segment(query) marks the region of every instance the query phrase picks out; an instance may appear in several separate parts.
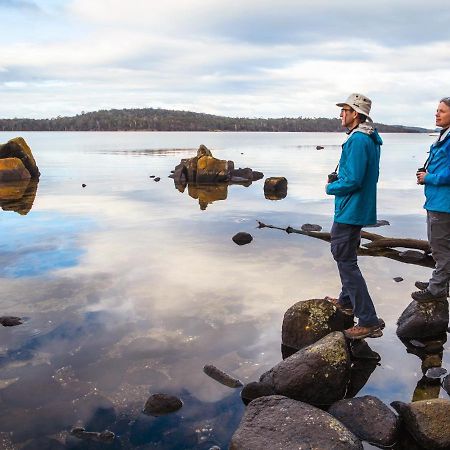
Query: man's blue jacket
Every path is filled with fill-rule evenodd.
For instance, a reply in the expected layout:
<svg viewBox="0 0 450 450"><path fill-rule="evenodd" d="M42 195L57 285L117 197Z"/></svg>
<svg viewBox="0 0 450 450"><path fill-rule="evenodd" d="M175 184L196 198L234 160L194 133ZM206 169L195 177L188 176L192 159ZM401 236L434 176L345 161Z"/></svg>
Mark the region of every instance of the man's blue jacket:
<svg viewBox="0 0 450 450"><path fill-rule="evenodd" d="M425 187L425 193L426 201L424 205L425 209L430 211L450 213L450 132L446 136L442 141L438 141L432 144L430 148L430 155L428 160L427 173L424 179Z"/></svg>
<svg viewBox="0 0 450 450"><path fill-rule="evenodd" d="M377 218L376 211L376 190L379 174L380 148L382 140L377 131L368 124L363 123L351 132L349 138L342 146L342 151L340 161L337 181L327 184L326 193L330 195L335 195L335 206L334 221L340 223L364 226L376 223Z"/></svg>

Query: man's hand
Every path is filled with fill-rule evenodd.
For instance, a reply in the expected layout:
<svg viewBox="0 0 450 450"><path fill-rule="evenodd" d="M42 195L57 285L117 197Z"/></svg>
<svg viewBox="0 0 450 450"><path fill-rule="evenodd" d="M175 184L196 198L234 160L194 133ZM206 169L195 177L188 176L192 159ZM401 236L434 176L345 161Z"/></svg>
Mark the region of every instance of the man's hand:
<svg viewBox="0 0 450 450"><path fill-rule="evenodd" d="M427 172L421 172L421 171L416 173L417 183L417 184L421 185L425 184L424 181L425 176L429 173Z"/></svg>

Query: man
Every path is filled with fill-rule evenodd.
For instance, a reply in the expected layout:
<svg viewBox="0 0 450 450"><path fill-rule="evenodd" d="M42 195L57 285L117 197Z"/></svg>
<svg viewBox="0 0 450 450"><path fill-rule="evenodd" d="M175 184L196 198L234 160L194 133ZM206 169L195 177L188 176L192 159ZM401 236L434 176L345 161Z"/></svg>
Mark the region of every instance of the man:
<svg viewBox="0 0 450 450"><path fill-rule="evenodd" d="M436 265L429 282L416 282L415 286L422 290L411 293L412 298L419 302L425 302L441 300L445 301L448 294L448 288L450 277L450 96L440 99L435 116L436 120L436 126L441 127L440 135L436 142L431 145L429 156L423 170L419 170L416 174L418 184L425 185L425 193L426 201L424 207L427 211L427 232L430 245Z"/></svg>
<svg viewBox="0 0 450 450"><path fill-rule="evenodd" d="M342 108L340 114L342 125L347 128L348 137L342 148L337 179L329 179L326 188L326 193L335 196L335 207L334 220L331 231L331 251L337 264L342 284L342 290L338 299L327 297L333 304L347 314L354 314L358 319L358 325L344 331L345 336L350 339L362 339L368 337L381 337L384 322L378 318L364 279L357 263L357 250L360 244L362 226L376 223L376 190L379 173L380 147L382 140L372 125L372 120L369 115L372 101L364 95L353 93L345 101L336 105Z"/></svg>

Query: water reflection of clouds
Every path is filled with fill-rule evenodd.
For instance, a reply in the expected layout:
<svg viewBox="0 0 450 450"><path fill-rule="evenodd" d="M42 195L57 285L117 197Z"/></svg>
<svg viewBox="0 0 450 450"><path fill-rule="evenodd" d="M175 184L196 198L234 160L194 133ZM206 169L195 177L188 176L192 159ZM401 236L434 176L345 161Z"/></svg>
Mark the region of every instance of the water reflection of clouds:
<svg viewBox="0 0 450 450"><path fill-rule="evenodd" d="M2 252L0 258L0 274L7 277L19 277L43 275L55 270L76 265L83 253L83 249L79 247L78 237L84 230L91 229L93 225L91 219L72 216L65 216L59 213L37 212L30 215L25 223L22 218L15 216L9 217L2 222L2 236L0 240L0 248Z"/></svg>

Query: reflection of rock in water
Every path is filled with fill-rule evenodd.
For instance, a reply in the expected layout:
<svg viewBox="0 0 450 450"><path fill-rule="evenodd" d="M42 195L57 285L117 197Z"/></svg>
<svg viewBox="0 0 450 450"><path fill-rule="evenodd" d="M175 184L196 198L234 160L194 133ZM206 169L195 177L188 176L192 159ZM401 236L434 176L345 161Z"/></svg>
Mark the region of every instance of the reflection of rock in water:
<svg viewBox="0 0 450 450"><path fill-rule="evenodd" d="M228 188L228 184L224 183L212 185L202 185L188 184L188 192L189 196L195 199L198 199L201 210L205 210L208 205L216 201L222 200L226 200Z"/></svg>
<svg viewBox="0 0 450 450"><path fill-rule="evenodd" d="M32 180L27 180L3 183L0 183L0 207L5 211L13 211L25 216L31 209L33 205L37 190L39 180L31 179Z"/></svg>

